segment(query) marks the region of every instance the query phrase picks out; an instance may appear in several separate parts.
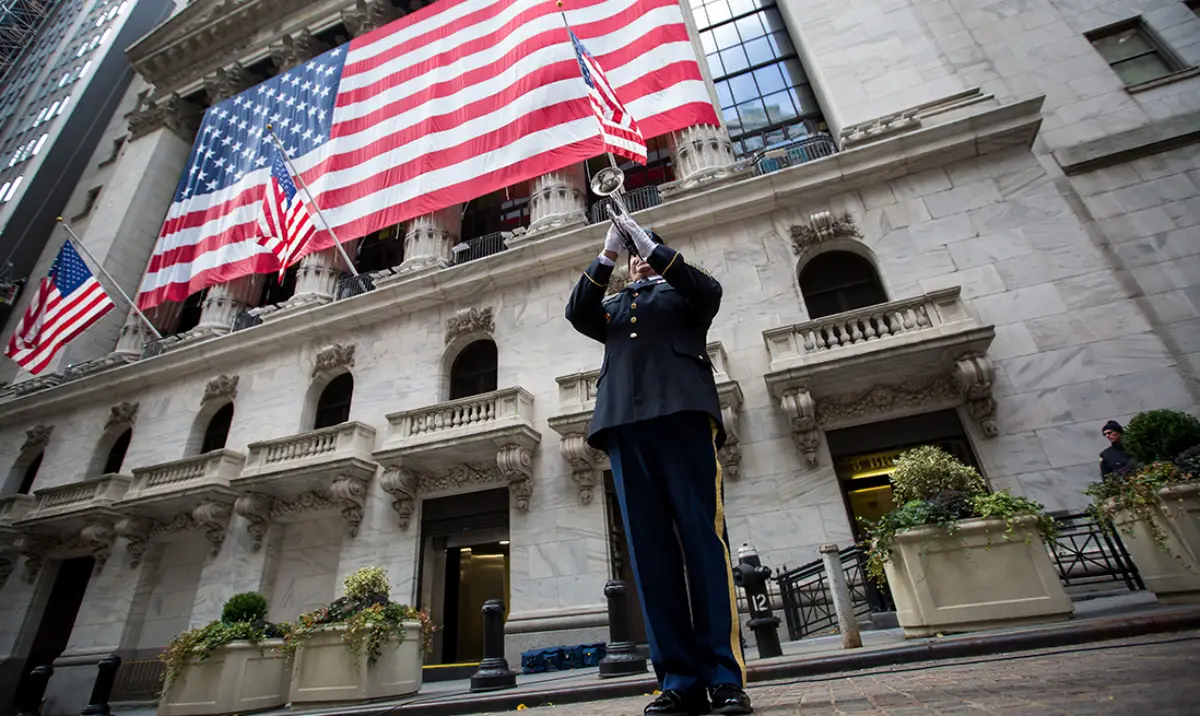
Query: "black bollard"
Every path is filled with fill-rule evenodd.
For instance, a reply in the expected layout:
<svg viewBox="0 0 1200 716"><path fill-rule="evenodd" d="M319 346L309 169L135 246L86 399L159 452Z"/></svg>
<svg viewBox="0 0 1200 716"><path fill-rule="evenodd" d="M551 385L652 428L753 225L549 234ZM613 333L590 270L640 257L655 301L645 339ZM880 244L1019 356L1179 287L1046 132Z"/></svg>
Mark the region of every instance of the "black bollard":
<svg viewBox="0 0 1200 716"><path fill-rule="evenodd" d="M33 669L29 675L23 695L22 703L18 704L17 716L40 716L40 709L42 700L49 681L54 671L51 665L41 665Z"/></svg>
<svg viewBox="0 0 1200 716"><path fill-rule="evenodd" d="M606 650L606 656L599 662L599 678L609 678L635 674L644 674L647 670L647 663L644 657L637 653L636 646L632 641L629 620L628 592L626 582L619 580L613 580L606 583L604 590L607 602L610 637Z"/></svg>
<svg viewBox="0 0 1200 716"><path fill-rule="evenodd" d="M499 599L489 599L482 608L484 626L483 641L484 658L481 660L479 668L470 679L470 692L494 691L516 687L516 674L511 670L505 657L503 616L505 611L504 602Z"/></svg>
<svg viewBox="0 0 1200 716"><path fill-rule="evenodd" d="M121 658L114 654L102 658L98 664L98 673L88 705L82 710L82 716L111 716L109 701L114 684L117 672L121 664Z"/></svg>
<svg viewBox="0 0 1200 716"><path fill-rule="evenodd" d="M759 658L769 658L782 656L782 650L777 631L781 620L774 616L770 604L768 585L771 574L769 568L763 566L754 546L746 543L738 551L739 563L733 570L735 584L742 587L745 591L750 610L751 620L747 623L755 636Z"/></svg>

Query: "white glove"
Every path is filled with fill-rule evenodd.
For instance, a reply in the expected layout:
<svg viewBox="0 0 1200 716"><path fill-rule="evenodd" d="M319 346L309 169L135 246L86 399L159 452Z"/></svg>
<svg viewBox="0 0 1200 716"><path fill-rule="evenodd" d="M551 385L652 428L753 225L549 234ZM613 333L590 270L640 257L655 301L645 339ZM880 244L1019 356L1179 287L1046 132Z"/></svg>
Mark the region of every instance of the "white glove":
<svg viewBox="0 0 1200 716"><path fill-rule="evenodd" d="M611 251L619 255L624 249L624 245L623 236L620 229L614 224L610 224L605 240L604 251Z"/></svg>
<svg viewBox="0 0 1200 716"><path fill-rule="evenodd" d="M650 256L656 245L645 231L628 215L614 211L609 207L610 214L613 222L613 230L618 228L625 234L632 237L640 255L644 259Z"/></svg>

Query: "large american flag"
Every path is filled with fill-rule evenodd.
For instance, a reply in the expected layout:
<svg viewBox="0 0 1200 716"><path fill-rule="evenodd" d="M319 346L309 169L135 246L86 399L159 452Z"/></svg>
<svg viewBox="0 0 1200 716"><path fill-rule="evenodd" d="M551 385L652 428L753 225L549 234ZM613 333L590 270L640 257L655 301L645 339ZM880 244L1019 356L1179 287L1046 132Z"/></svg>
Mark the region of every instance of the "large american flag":
<svg viewBox="0 0 1200 716"><path fill-rule="evenodd" d="M62 347L105 315L114 305L102 286L89 270L71 243L67 240L60 251L47 277L42 280L30 305L7 344L6 354L31 373L38 374L46 368Z"/></svg>
<svg viewBox="0 0 1200 716"><path fill-rule="evenodd" d="M582 77L589 88L589 100L599 124L606 151L642 164L646 162L647 152L644 138L634 117L625 108L611 86L602 68L572 30L568 29Z"/></svg>
<svg viewBox="0 0 1200 716"><path fill-rule="evenodd" d="M271 121L319 208L339 238L348 240L602 154L605 150L571 41L554 0L442 0L365 35L208 109L140 290L138 304L147 308L241 276L278 270L278 259L259 242L257 216L270 170L269 137L264 136L266 123ZM586 41L646 136L655 136L696 124L719 124L677 0L572 0L567 15L577 35ZM331 247L333 239L323 230L309 243L309 252Z"/></svg>
<svg viewBox="0 0 1200 716"><path fill-rule="evenodd" d="M287 268L297 260L316 231L312 215L303 196L299 192L288 170L282 153L276 149L259 217L260 241L276 258L279 263L279 276L281 281Z"/></svg>

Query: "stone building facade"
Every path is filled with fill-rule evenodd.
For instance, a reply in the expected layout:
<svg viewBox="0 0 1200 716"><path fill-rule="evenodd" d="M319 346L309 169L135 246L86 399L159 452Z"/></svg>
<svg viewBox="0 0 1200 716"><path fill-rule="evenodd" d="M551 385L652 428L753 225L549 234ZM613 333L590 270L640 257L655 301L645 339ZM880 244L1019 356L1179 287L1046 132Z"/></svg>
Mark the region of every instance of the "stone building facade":
<svg viewBox="0 0 1200 716"><path fill-rule="evenodd" d="M1152 408L1195 409L1200 389L1200 78L1200 17L1178 0L900 0L876 3L692 1L691 30L726 123L654 139L650 168L630 172L639 218L722 282L726 293L708 345L731 440L723 452L730 540L755 543L767 565L815 560L819 543L853 541L857 519L887 510L889 461L901 448L933 441L979 466L993 488L1029 495L1055 510L1077 510L1097 473L1101 423ZM282 291L254 277L218 287L151 315L166 339L152 342L133 316L112 315L69 349L54 375L13 377L0 406L0 625L1 689L10 689L33 659L57 659L50 698L64 710L103 654L154 655L174 633L215 618L228 595L251 589L267 594L273 620L290 619L337 596L341 577L363 565L385 566L398 597L429 608L444 626L432 663L477 659L477 605L498 594L509 604L507 651L604 638L604 581L628 573L603 457L583 443L603 348L570 331L562 315L567 294L604 239L581 165L479 201L491 214L457 206L349 244L367 279L344 279L332 254L305 258ZM127 51L143 80L131 92L127 143L83 240L108 245L104 262L148 255L203 107L414 8L385 2L211 2L196 0ZM57 633L44 619L78 610ZM113 272L132 291L140 277Z"/></svg>

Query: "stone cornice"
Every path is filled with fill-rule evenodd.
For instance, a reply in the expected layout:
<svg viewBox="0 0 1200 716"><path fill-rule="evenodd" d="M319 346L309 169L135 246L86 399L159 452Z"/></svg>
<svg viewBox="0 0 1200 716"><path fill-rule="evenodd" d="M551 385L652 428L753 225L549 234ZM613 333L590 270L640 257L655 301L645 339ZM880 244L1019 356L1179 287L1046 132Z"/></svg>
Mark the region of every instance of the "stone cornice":
<svg viewBox="0 0 1200 716"><path fill-rule="evenodd" d="M299 0L197 0L128 48L126 53L135 69L162 93L175 92L200 81L202 77L234 61L245 61L266 56L270 45L281 41L282 37L302 29L317 31L339 22L341 11L355 9L355 0L327 0L315 3Z"/></svg>
<svg viewBox="0 0 1200 716"><path fill-rule="evenodd" d="M247 330L197 342L159 356L1 402L0 427L45 422L51 415L118 394L135 394L149 386L195 373L236 372L236 367L258 357L278 353L283 346L343 339L357 329L395 319L398 306L413 314L527 281L530 271L549 272L581 269L594 257L603 240L606 223L563 231L480 260L399 281L360 296L289 315ZM790 168L681 197L639 213L639 220L670 236L736 222L838 194L853 188L1009 147L1030 146L1040 125L1044 95L1025 101L997 108Z"/></svg>

